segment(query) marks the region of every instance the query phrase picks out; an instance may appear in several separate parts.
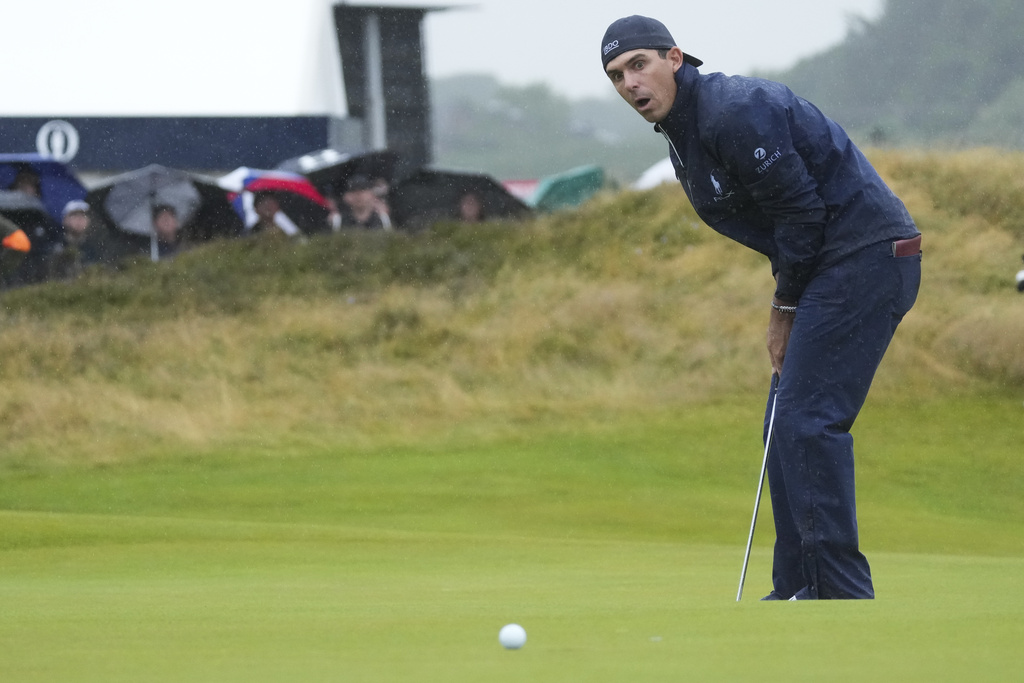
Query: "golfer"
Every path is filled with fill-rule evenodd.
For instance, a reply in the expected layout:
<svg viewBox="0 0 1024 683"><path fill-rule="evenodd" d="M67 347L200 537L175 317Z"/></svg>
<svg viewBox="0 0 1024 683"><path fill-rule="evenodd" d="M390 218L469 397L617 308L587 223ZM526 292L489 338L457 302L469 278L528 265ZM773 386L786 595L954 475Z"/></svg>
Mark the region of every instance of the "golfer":
<svg viewBox="0 0 1024 683"><path fill-rule="evenodd" d="M771 600L874 598L869 564L859 548L851 429L895 329L915 301L920 283L921 237L904 205L890 190L840 126L781 84L756 78L699 73L700 60L683 53L661 21L631 15L609 25L600 47L604 69L619 94L666 139L677 177L698 215L714 230L769 257L776 283L774 297L765 297L768 354L773 373L768 405L778 397L767 469L776 533Z"/></svg>

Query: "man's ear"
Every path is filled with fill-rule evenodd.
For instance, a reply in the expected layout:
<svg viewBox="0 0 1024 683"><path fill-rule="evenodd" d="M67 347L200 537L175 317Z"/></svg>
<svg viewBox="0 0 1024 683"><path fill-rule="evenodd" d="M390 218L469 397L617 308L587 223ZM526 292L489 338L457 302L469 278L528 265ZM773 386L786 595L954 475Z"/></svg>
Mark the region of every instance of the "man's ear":
<svg viewBox="0 0 1024 683"><path fill-rule="evenodd" d="M684 54L679 46L673 46L669 51L666 57L671 63L672 65L673 72L677 72L682 66L685 59Z"/></svg>

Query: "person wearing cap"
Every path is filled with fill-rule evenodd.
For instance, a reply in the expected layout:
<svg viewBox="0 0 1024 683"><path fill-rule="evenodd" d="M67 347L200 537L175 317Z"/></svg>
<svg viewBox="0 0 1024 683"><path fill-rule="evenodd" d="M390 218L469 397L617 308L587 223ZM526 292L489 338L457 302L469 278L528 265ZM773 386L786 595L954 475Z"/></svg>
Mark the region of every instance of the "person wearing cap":
<svg viewBox="0 0 1024 683"><path fill-rule="evenodd" d="M386 189L381 189L380 185L364 175L357 174L348 180L341 198L342 202L339 208L340 220L339 225L340 229L356 228L391 231L392 226L385 196Z"/></svg>
<svg viewBox="0 0 1024 683"><path fill-rule="evenodd" d="M917 299L921 265L920 234L907 210L840 126L782 84L756 78L699 72L702 61L682 51L662 22L634 14L611 23L601 42L602 65L619 95L665 138L676 175L699 217L716 231L768 257L775 280L775 290L765 297L768 356L772 372L764 429L773 424L767 469L776 532L770 600L874 598L870 565L860 550L855 501L853 441L850 432L895 329Z"/></svg>
<svg viewBox="0 0 1024 683"><path fill-rule="evenodd" d="M59 240L54 244L49 253L48 279L69 280L77 278L83 271L86 266L100 261L101 250L93 231L89 204L81 200L72 200L65 205L62 212L62 233Z"/></svg>

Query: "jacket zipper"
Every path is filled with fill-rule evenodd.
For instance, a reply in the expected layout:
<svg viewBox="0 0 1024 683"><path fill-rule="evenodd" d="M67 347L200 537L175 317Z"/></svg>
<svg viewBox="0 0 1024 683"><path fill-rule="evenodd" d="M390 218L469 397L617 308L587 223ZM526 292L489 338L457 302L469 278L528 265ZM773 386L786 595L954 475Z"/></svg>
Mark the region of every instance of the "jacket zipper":
<svg viewBox="0 0 1024 683"><path fill-rule="evenodd" d="M692 195L692 188L690 184L688 173L685 173L686 169L685 163L667 132L660 124L656 124L656 129L667 141L680 165L684 171L684 176L687 188Z"/></svg>

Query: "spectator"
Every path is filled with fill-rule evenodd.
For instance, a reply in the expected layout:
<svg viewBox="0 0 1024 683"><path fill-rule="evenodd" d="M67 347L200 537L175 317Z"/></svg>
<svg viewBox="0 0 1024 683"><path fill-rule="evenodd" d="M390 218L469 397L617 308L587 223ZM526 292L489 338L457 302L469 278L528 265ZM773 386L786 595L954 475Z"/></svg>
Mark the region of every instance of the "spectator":
<svg viewBox="0 0 1024 683"><path fill-rule="evenodd" d="M289 238L303 238L302 231L281 208L280 201L275 193L267 191L255 192L253 203L253 208L258 220L252 225L251 233L269 236L283 236Z"/></svg>
<svg viewBox="0 0 1024 683"><path fill-rule="evenodd" d="M180 237L181 226L177 211L172 205L161 204L153 207L152 214L153 228L155 240L155 260L163 260L173 258L182 248Z"/></svg>
<svg viewBox="0 0 1024 683"><path fill-rule="evenodd" d="M48 274L50 279L69 280L77 278L86 266L100 261L101 253L92 223L89 204L80 200L74 200L67 203L62 212L62 233L60 238L53 246L49 255Z"/></svg>
<svg viewBox="0 0 1024 683"><path fill-rule="evenodd" d="M9 189L22 192L38 199L42 197L41 179L37 173L29 167L19 169Z"/></svg>
<svg viewBox="0 0 1024 683"><path fill-rule="evenodd" d="M388 198L390 191L390 184L385 178L375 177L371 179L372 190L377 199L378 204L378 209L386 213L390 216L390 211L388 203Z"/></svg>
<svg viewBox="0 0 1024 683"><path fill-rule="evenodd" d="M483 204L480 198L475 192L468 191L460 197L458 208L459 219L464 222L474 223L483 221L485 218L483 208Z"/></svg>
<svg viewBox="0 0 1024 683"><path fill-rule="evenodd" d="M23 230L16 224L5 217L0 215L0 257L0 287L5 287L11 284L11 278L21 264L25 256L31 249L31 242Z"/></svg>
<svg viewBox="0 0 1024 683"><path fill-rule="evenodd" d="M347 183L342 199L342 204L340 208L340 228L359 228L371 230L392 230L392 226L389 209L386 198L386 184L382 186L363 175L354 175Z"/></svg>
<svg viewBox="0 0 1024 683"><path fill-rule="evenodd" d="M30 170L18 173L19 180L11 185L4 193L5 207L14 212L4 216L10 221L16 224L23 233L30 245L29 249L15 259L19 264L4 278L7 285L12 287L30 285L47 280L49 255L55 242L60 238L60 226L48 213L38 197L33 194L37 185L33 180L39 178Z"/></svg>

